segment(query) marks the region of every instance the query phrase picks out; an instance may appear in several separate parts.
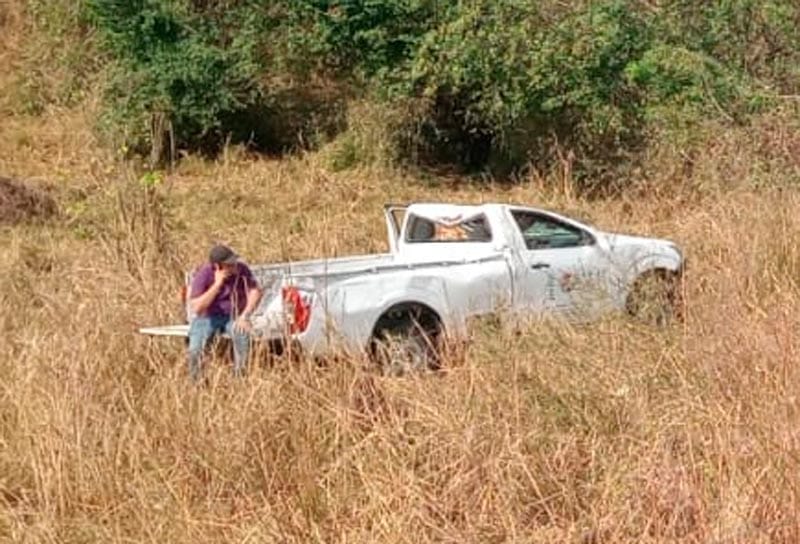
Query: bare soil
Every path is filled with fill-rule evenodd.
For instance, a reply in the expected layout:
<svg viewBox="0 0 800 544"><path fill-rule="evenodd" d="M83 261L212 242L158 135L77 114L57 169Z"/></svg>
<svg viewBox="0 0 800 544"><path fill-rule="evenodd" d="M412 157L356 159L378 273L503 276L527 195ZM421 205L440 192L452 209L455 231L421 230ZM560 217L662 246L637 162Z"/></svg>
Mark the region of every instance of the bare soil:
<svg viewBox="0 0 800 544"><path fill-rule="evenodd" d="M0 225L15 225L28 222L37 222L50 218L58 213L58 207L54 199L44 191L23 182L0 176Z"/></svg>

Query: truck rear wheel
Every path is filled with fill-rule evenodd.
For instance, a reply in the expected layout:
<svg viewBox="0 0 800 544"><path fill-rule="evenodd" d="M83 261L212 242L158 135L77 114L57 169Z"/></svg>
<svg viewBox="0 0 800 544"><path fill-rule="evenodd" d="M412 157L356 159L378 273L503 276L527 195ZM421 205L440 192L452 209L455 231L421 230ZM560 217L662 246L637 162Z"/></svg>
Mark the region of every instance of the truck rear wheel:
<svg viewBox="0 0 800 544"><path fill-rule="evenodd" d="M374 329L371 346L371 355L384 375L393 376L400 376L428 370L438 370L441 366L440 354L441 322L435 312L425 306L416 304L394 306L380 318Z"/></svg>

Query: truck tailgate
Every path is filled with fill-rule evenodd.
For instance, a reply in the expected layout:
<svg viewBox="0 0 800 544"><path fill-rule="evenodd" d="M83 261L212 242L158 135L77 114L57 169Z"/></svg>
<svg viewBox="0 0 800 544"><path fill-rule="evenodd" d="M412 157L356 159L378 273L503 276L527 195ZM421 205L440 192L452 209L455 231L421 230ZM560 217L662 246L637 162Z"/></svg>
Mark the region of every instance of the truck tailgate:
<svg viewBox="0 0 800 544"><path fill-rule="evenodd" d="M189 324L178 324L174 325L170 325L149 327L140 328L139 331L142 334L154 336L177 336L184 337L188 336L189 328Z"/></svg>

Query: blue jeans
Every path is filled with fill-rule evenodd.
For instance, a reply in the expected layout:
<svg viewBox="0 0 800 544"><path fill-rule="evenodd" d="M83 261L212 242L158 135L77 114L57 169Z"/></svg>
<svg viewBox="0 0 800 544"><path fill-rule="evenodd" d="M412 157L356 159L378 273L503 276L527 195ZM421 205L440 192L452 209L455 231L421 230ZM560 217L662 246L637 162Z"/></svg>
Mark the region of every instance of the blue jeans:
<svg viewBox="0 0 800 544"><path fill-rule="evenodd" d="M197 382L202 372L202 355L209 343L216 334L227 333L231 338L233 344L234 358L234 365L233 372L236 377L241 376L246 366L250 344L250 337L249 333L234 330L234 320L228 316L213 316L209 317L196 317L191 323L188 335L189 336L188 357L189 373L192 380Z"/></svg>

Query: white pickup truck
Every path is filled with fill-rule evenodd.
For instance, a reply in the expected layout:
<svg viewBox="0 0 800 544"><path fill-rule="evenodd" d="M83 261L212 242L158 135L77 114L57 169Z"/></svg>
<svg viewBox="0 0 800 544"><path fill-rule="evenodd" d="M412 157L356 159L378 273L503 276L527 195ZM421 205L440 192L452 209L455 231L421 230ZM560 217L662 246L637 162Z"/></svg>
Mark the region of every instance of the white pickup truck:
<svg viewBox="0 0 800 544"><path fill-rule="evenodd" d="M319 260L250 266L264 290L264 297L253 318L253 335L274 347L290 345L313 357L335 353L369 353L388 370L437 366L443 339L466 340L470 318L502 312L517 318L543 316L588 321L611 311L627 312L659 323L682 316L682 281L685 262L682 252L672 241L604 232L578 221L543 209L505 204L458 205L437 203L417 203L409 205L387 205L384 210L389 242L389 253ZM187 336L189 324L139 329L143 334ZM194 317L186 304L186 323Z"/></svg>

